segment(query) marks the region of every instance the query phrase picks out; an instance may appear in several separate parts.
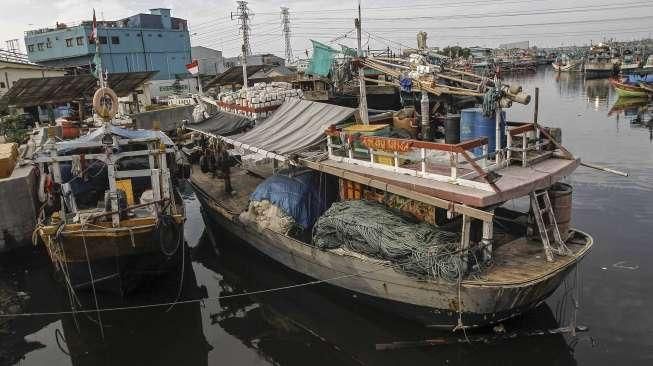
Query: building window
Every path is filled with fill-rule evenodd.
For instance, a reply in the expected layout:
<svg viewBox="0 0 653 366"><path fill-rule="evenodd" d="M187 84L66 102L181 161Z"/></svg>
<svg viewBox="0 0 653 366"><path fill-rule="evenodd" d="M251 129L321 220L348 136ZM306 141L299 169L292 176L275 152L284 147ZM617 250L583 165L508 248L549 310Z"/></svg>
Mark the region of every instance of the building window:
<svg viewBox="0 0 653 366"><path fill-rule="evenodd" d="M112 36L111 39L111 44L120 44L120 40L118 36Z"/></svg>
<svg viewBox="0 0 653 366"><path fill-rule="evenodd" d="M37 44L37 48L39 51L43 51L44 49L44 43L39 43Z"/></svg>
<svg viewBox="0 0 653 366"><path fill-rule="evenodd" d="M32 44L28 45L27 46L28 52L34 52L34 45Z"/></svg>
<svg viewBox="0 0 653 366"><path fill-rule="evenodd" d="M84 37L76 37L76 44L79 46L83 46L84 44Z"/></svg>
<svg viewBox="0 0 653 366"><path fill-rule="evenodd" d="M102 44L107 44L107 37L105 36L101 36L97 38L99 38L99 43Z"/></svg>
<svg viewBox="0 0 653 366"><path fill-rule="evenodd" d="M65 40L66 44L66 47L72 47L73 45L73 39L71 38L69 38Z"/></svg>

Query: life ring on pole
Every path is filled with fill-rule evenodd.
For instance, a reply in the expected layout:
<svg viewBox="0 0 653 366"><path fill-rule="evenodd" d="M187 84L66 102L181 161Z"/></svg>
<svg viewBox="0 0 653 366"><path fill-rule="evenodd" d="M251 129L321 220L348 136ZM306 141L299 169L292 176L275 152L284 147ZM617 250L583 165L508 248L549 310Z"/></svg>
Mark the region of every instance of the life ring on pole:
<svg viewBox="0 0 653 366"><path fill-rule="evenodd" d="M98 89L95 93L93 97L93 107L96 113L101 117L105 119L111 119L117 114L118 110L118 98L115 92L111 89L107 87L103 87ZM109 101L110 105L107 105Z"/></svg>

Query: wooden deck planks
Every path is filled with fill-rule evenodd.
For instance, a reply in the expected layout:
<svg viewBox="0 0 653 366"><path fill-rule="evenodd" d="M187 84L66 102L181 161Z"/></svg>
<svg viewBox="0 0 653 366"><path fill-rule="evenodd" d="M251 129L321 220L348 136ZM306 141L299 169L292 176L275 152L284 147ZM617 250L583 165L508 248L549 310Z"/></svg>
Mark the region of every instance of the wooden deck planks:
<svg viewBox="0 0 653 366"><path fill-rule="evenodd" d="M522 282L538 278L546 275L559 268L564 266L577 259L577 255L581 250L585 248L585 245L567 243L568 247L574 252L574 255L566 256L562 256L554 255L554 262L548 262L545 257L542 245L539 241L527 240L524 237L503 245L496 249L493 255L495 261L494 265L481 275L481 282L485 281L490 282Z"/></svg>

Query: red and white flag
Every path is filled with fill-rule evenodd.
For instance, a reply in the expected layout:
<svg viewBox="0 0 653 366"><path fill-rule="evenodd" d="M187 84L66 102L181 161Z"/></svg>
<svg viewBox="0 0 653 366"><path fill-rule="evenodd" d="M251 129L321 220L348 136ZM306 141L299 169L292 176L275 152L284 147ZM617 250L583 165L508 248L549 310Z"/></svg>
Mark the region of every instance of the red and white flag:
<svg viewBox="0 0 653 366"><path fill-rule="evenodd" d="M186 64L186 67L190 74L191 73L193 75L197 75L199 72L199 64L197 60L193 60L190 64Z"/></svg>
<svg viewBox="0 0 653 366"><path fill-rule="evenodd" d="M91 42L95 42L97 39L97 24L95 11L93 8L93 15L92 28L92 32L89 38L90 43Z"/></svg>

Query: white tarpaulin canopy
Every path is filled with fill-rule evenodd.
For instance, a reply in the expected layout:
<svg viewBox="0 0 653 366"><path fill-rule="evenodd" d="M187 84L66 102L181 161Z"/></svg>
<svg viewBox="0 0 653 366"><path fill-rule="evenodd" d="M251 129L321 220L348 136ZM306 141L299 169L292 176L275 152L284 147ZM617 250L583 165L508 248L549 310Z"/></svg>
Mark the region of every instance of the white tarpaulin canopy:
<svg viewBox="0 0 653 366"><path fill-rule="evenodd" d="M341 123L352 116L356 109L340 106L292 98L287 100L268 118L246 133L232 137L236 141L265 151L283 155L291 154L318 143L325 138L323 133L329 126Z"/></svg>

